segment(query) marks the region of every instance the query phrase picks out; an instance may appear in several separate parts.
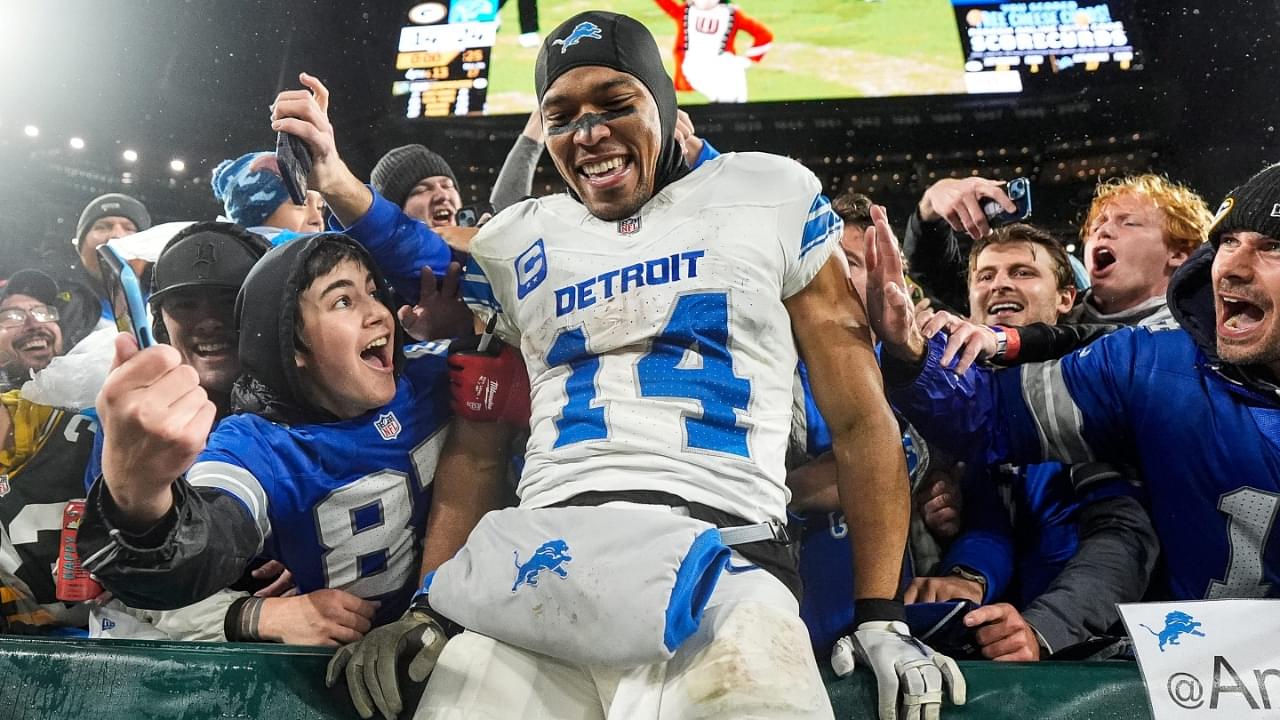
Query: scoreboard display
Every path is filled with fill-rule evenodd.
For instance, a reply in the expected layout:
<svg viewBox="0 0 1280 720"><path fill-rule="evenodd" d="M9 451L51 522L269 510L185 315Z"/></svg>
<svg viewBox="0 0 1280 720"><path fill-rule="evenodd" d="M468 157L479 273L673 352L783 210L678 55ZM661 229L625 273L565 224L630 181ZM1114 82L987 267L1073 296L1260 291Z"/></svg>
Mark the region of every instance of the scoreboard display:
<svg viewBox="0 0 1280 720"><path fill-rule="evenodd" d="M1135 60L1135 51L1130 39L1131 28L1112 11L1114 3L1107 0L1046 0L1027 2L991 2L987 0L952 0L965 56L965 80L968 93L1021 92L1026 81L1038 75L1077 74L1130 69Z"/></svg>
<svg viewBox="0 0 1280 720"><path fill-rule="evenodd" d="M398 0L404 9L394 53L392 86L397 116L412 120L439 117L530 113L538 106L532 74L539 48L556 27L576 13L594 7L623 13L642 23L653 34L682 105L834 100L883 97L1075 92L1089 84L1134 82L1144 57L1134 0L883 0L875 2L839 0L516 0L499 4L499 0Z"/></svg>
<svg viewBox="0 0 1280 720"><path fill-rule="evenodd" d="M393 96L404 99L404 118L477 115L484 114L488 94L490 61L497 31L497 0L446 0L414 4L407 15L413 24L401 28L395 61L396 79L393 84Z"/></svg>

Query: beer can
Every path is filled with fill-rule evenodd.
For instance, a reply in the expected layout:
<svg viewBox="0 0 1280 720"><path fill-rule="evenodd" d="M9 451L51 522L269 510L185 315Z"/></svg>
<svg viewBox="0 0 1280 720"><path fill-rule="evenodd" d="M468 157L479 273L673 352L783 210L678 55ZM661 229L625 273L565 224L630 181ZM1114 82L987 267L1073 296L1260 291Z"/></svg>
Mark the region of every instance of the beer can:
<svg viewBox="0 0 1280 720"><path fill-rule="evenodd" d="M77 547L78 530L83 516L85 503L83 499L69 500L65 507L62 520L59 553L55 569L56 599L66 602L83 602L93 599L103 592L103 588L81 565Z"/></svg>

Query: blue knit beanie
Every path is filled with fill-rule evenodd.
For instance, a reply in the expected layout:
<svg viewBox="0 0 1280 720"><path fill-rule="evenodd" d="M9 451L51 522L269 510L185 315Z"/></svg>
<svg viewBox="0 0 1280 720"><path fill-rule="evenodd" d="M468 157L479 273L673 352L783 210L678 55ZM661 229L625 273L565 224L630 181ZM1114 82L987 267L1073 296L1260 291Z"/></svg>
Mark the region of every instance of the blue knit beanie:
<svg viewBox="0 0 1280 720"><path fill-rule="evenodd" d="M288 193L282 181L275 153L271 152L256 152L243 155L233 160L225 160L213 170L212 183L215 198L223 203L226 217L244 228L262 226L270 215L284 203L289 201Z"/></svg>

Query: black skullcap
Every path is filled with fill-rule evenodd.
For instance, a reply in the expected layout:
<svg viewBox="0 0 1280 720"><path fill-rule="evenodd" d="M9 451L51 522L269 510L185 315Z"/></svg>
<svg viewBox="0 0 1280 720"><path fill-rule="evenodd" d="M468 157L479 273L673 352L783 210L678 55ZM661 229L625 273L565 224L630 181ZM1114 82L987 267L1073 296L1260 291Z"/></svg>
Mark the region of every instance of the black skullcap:
<svg viewBox="0 0 1280 720"><path fill-rule="evenodd" d="M644 25L629 16L603 11L587 11L571 17L546 36L538 56L535 68L535 86L540 103L548 88L564 73L581 66L603 66L631 75L641 82L653 96L659 112L663 144L657 163L654 192L688 173L689 169L674 138L677 104L673 82L663 66L662 56L652 35Z"/></svg>
<svg viewBox="0 0 1280 720"><path fill-rule="evenodd" d="M457 186L457 181L453 171L443 157L420 144L411 144L391 149L377 162L371 173L371 184L376 191L397 206L403 207L413 189L426 178L440 176L449 177Z"/></svg>
<svg viewBox="0 0 1280 720"><path fill-rule="evenodd" d="M1219 208L1208 234L1209 240L1215 247L1219 245L1222 235L1233 230L1251 231L1276 239L1280 239L1280 163L1263 169L1230 193Z"/></svg>

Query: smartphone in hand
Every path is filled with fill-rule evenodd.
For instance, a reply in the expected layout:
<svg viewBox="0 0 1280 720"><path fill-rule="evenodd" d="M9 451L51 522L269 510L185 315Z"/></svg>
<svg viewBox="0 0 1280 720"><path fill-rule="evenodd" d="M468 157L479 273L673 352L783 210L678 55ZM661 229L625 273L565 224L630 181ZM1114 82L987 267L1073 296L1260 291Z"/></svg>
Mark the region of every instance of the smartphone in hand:
<svg viewBox="0 0 1280 720"><path fill-rule="evenodd" d="M147 311L140 280L126 260L110 244L102 244L97 250L102 271L102 276L110 307L118 329L122 332L131 332L134 336L141 350L156 345L148 319Z"/></svg>
<svg viewBox="0 0 1280 720"><path fill-rule="evenodd" d="M308 180L313 161L309 147L297 136L284 132L279 132L277 136L276 155L283 182L294 204L305 205L308 186Z"/></svg>
<svg viewBox="0 0 1280 720"><path fill-rule="evenodd" d="M492 215L494 211L493 207L488 203L480 203L476 205L463 207L456 211L455 216L455 222L458 227L474 227L478 225L482 217L486 214Z"/></svg>
<svg viewBox="0 0 1280 720"><path fill-rule="evenodd" d="M975 629L964 626L963 617L980 606L966 599L945 601L907 604L905 608L906 623L911 630L912 636L924 642L934 649L955 658L971 658L980 657L981 647L975 636Z"/></svg>
<svg viewBox="0 0 1280 720"><path fill-rule="evenodd" d="M1012 212L1007 212L996 200L987 200L981 204L988 221L988 225L993 228L1022 221L1029 217L1032 211L1031 200L1031 185L1029 179L1024 176L1010 180L1006 185L1005 192L1018 208Z"/></svg>

